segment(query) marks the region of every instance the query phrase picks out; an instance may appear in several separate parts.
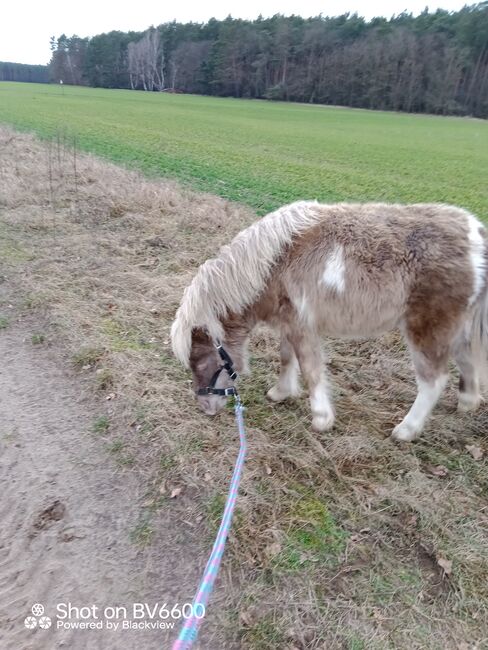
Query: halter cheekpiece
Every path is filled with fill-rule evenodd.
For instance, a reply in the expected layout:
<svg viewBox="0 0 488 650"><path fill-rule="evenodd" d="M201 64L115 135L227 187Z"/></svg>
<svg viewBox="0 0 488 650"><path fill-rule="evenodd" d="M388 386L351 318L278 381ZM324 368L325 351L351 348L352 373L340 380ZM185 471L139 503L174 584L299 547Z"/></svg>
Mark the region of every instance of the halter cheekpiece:
<svg viewBox="0 0 488 650"><path fill-rule="evenodd" d="M223 363L217 370L212 377L209 384L206 388L202 388L197 391L197 395L209 395L232 396L237 396L238 394L236 387L220 388L216 388L215 386L219 376L222 371L225 370L229 376L231 380L237 380L238 374L234 367L232 358L230 356L219 341L215 345L217 351Z"/></svg>

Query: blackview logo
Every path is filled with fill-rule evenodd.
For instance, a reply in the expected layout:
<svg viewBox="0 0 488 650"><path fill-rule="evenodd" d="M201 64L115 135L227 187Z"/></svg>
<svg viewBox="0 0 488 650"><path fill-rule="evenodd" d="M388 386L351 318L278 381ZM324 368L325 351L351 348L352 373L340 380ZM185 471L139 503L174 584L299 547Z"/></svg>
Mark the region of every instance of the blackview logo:
<svg viewBox="0 0 488 650"><path fill-rule="evenodd" d="M27 616L24 621L24 626L28 629L34 629L38 627L42 629L49 629L52 624L52 619L48 616L44 615L44 606L39 603L35 603L31 609L32 615Z"/></svg>

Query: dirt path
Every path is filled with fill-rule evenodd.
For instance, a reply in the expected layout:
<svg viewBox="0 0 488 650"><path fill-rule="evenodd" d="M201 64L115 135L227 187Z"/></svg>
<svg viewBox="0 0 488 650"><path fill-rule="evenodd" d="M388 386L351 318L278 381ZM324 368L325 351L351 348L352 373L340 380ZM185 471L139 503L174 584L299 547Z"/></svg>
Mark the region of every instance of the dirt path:
<svg viewBox="0 0 488 650"><path fill-rule="evenodd" d="M136 602L160 603L163 596L169 602L176 597L178 577L173 558L163 552L159 561L152 551L141 550L131 543L129 533L137 523L137 505L143 496L133 474L119 470L105 449L102 441L90 433L95 413L89 396L79 379L71 374L68 366L60 363L53 351L32 345L28 327L17 322L0 332L0 463L0 647L4 650L50 650L57 648L109 650L115 648L149 650L169 647L168 633L161 630L154 631L66 630L56 629L56 605L64 602L79 606L131 605ZM41 603L54 622L50 629L26 629L24 621L34 603Z"/></svg>

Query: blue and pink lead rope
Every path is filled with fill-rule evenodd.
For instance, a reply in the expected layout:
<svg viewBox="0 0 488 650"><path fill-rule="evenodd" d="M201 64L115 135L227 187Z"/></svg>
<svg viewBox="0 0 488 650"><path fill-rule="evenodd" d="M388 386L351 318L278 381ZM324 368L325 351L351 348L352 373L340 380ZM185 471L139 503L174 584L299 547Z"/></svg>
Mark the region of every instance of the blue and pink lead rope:
<svg viewBox="0 0 488 650"><path fill-rule="evenodd" d="M187 618L180 632L178 639L173 643L172 650L189 650L197 638L200 625L203 619L207 606L221 563L227 538L229 533L238 493L239 486L247 448L243 415L244 408L237 394L234 407L240 443L239 453L236 462L222 519L215 542L196 595L193 602L191 617ZM197 616L198 612L202 612L202 616Z"/></svg>

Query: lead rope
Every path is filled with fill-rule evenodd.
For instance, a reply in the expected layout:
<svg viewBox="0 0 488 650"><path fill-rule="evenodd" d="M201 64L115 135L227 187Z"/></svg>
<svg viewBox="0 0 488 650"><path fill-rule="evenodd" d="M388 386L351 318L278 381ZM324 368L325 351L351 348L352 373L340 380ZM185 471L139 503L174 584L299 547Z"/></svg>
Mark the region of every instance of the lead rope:
<svg viewBox="0 0 488 650"><path fill-rule="evenodd" d="M205 614L207 605L219 570L231 524L236 502L247 446L243 415L244 408L238 394L236 394L234 408L240 442L239 452L232 476L228 495L220 527L196 595L193 602L191 616L186 619L178 638L173 644L172 650L188 650L197 639L199 628Z"/></svg>

